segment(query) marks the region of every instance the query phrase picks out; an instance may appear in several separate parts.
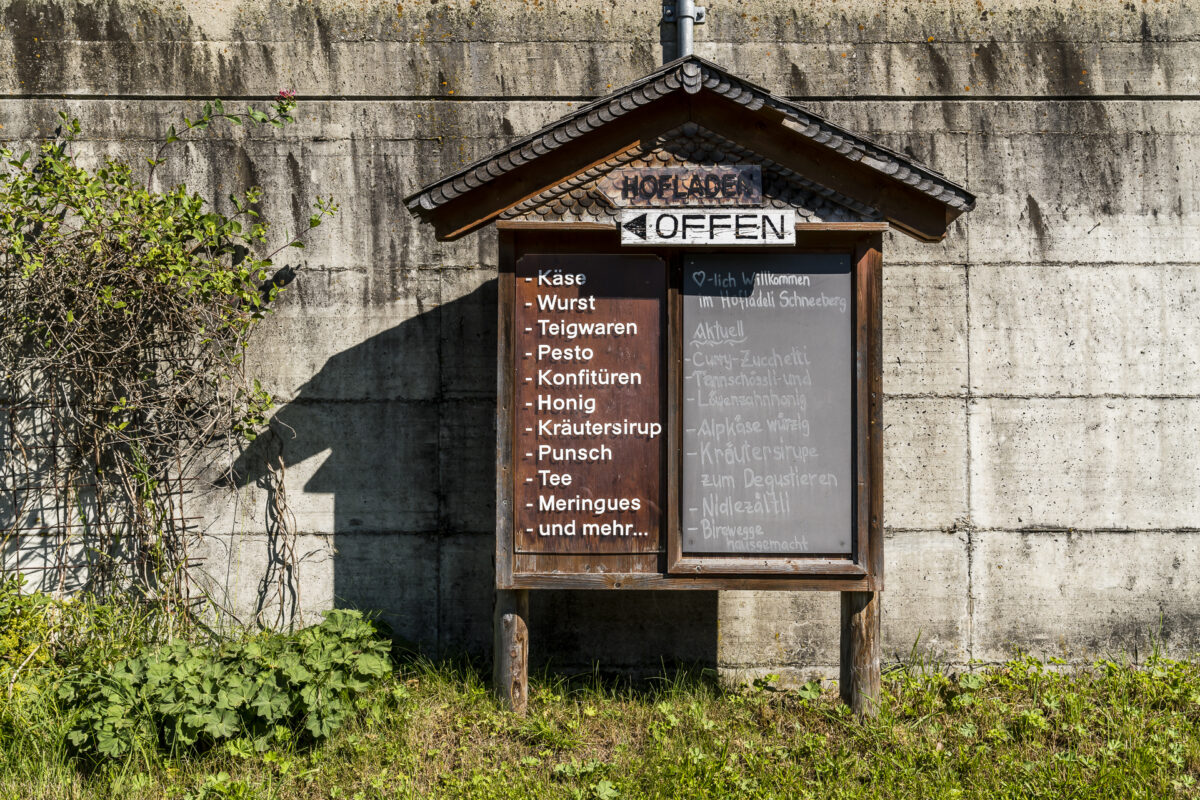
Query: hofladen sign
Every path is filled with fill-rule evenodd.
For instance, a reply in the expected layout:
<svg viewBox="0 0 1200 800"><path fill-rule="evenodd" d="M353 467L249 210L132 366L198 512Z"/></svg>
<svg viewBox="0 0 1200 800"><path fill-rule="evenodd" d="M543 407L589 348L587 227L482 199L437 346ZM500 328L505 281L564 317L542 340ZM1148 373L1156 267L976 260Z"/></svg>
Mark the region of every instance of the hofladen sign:
<svg viewBox="0 0 1200 800"><path fill-rule="evenodd" d="M597 188L615 207L660 206L759 206L762 202L762 174L759 165L724 165L704 167L700 166L628 169L617 170L599 182Z"/></svg>

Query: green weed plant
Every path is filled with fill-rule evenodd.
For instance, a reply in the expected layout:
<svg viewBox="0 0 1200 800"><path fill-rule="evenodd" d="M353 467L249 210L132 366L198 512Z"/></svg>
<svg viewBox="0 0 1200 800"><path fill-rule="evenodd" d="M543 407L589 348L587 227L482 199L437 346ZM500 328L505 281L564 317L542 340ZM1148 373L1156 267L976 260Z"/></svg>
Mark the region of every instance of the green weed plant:
<svg viewBox="0 0 1200 800"><path fill-rule="evenodd" d="M44 594L21 592L26 580L21 576L0 576L0 639L0 663L7 672L27 667L32 661L35 666L45 663L49 657L49 651L43 646L49 638L52 624L48 612L52 600Z"/></svg>
<svg viewBox="0 0 1200 800"><path fill-rule="evenodd" d="M290 635L266 634L246 640L210 645L174 641L94 672L84 672L60 683L56 697L77 715L67 737L72 750L90 760L117 758L152 748L171 753L195 752L235 738L249 741L260 752L279 740L325 740L355 711L355 698L391 671L388 644L380 638L375 625L353 610L333 610L321 624Z"/></svg>

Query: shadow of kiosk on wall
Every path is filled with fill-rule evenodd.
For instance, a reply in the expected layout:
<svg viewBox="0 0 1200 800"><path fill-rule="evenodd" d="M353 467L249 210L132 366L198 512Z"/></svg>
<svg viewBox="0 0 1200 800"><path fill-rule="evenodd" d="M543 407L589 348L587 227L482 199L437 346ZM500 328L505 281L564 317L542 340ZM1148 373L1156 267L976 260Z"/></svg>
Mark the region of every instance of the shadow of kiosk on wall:
<svg viewBox="0 0 1200 800"><path fill-rule="evenodd" d="M316 530L301 528L300 533L333 534L333 605L374 612L422 653L436 658L462 653L479 658L491 657L495 543L496 283L493 279L467 295L434 307L333 356L273 416L270 427L237 458L234 469L238 486L256 485L270 492L266 463L282 459L293 509L301 492L333 496L333 519ZM717 602L716 592L617 592L549 591L534 593L530 622L539 637L534 663L570 673L590 668L636 674L656 674L664 664L716 664ZM287 567L280 532L268 524L266 569L255 580L259 591L251 603L256 612L277 601L277 580ZM302 485L296 485L301 463L322 459ZM285 599L309 611L303 585Z"/></svg>

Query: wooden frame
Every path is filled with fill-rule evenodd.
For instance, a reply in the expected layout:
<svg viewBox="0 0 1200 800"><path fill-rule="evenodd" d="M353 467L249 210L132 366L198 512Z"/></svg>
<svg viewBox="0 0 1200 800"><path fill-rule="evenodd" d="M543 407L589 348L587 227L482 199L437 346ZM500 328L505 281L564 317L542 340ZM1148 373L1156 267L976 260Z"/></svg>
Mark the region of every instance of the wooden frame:
<svg viewBox="0 0 1200 800"><path fill-rule="evenodd" d="M500 244L497 328L497 505L496 580L499 589L756 589L872 592L883 588L882 527L882 359L881 251L883 223L797 225L797 245L766 250L789 252L843 252L851 255L855 294L854 347L855 391L854 446L854 535L851 558L734 556L684 556L679 535L681 329L680 250L654 247L621 247L616 230L594 224L550 222L519 223L498 223ZM515 354L514 331L515 270L518 257L528 252L661 255L669 266L666 311L666 443L668 463L665 496L666 535L660 554L599 554L582 557L514 552L514 508Z"/></svg>
<svg viewBox="0 0 1200 800"><path fill-rule="evenodd" d="M870 497L864 489L870 482L869 454L870 432L864 428L868 418L865 402L869 394L870 358L871 274L873 267L866 255L869 250L863 238L856 242L828 243L809 237L810 241L798 241L791 253L845 253L849 255L855 296L855 312L853 321L855 422L852 447L855 491L854 504L854 534L850 558L786 556L768 557L753 555L688 555L683 552L679 512L668 517L667 572L679 575L827 575L857 578L869 575L869 542ZM680 338L683 319L682 294L673 288L669 301L672 307L668 355L671 374L668 383L670 408L682 408L682 363L683 344ZM680 476L682 469L682 417L678 413L670 426L674 441L668 446L674 462L670 476ZM668 507L678 511L683 499L676 493ZM717 249L708 252L725 252Z"/></svg>

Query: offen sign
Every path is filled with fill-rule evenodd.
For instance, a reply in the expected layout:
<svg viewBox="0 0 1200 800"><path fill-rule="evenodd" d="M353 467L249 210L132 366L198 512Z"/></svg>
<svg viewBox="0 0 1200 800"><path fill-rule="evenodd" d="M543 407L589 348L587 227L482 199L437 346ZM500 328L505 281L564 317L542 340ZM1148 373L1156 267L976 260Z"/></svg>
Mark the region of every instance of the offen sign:
<svg viewBox="0 0 1200 800"><path fill-rule="evenodd" d="M622 245L727 246L758 246L795 244L795 209L744 210L681 209L622 211L619 218Z"/></svg>

